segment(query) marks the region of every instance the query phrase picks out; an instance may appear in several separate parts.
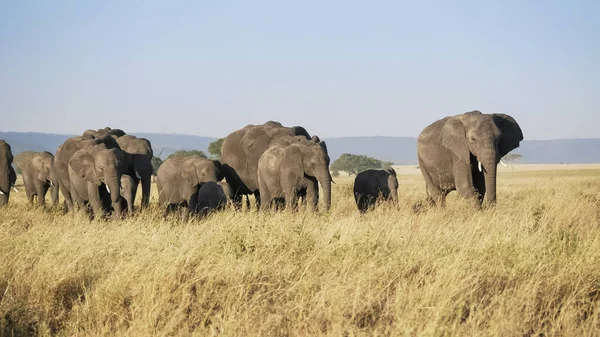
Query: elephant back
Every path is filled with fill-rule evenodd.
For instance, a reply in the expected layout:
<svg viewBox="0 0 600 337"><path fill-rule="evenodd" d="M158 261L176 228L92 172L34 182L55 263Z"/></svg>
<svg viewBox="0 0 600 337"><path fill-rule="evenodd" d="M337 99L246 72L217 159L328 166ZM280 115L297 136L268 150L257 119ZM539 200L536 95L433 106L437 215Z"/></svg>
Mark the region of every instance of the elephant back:
<svg viewBox="0 0 600 337"><path fill-rule="evenodd" d="M223 163L235 171L235 173L249 192L258 190L258 181L257 177L258 161L265 151L274 145L280 144L282 138L286 138L288 143L295 142L291 139L296 136L300 136L310 140L310 137L304 128L300 127L285 127L279 123L274 121L269 121L262 125L249 125L228 135L223 143L221 156Z"/></svg>

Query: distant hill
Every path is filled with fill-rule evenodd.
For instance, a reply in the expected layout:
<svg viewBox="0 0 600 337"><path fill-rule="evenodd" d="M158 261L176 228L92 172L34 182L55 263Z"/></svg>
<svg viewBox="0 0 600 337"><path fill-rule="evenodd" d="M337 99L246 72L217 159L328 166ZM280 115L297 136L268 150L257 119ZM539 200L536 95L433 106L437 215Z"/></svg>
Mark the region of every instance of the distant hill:
<svg viewBox="0 0 600 337"><path fill-rule="evenodd" d="M517 163L530 164L557 164L561 163L570 164L600 163L600 139L566 139L562 140L537 140L523 141L520 147L512 152L522 154L522 159ZM412 137L349 137L325 139L332 162L344 153L362 154L401 165L405 164L416 165L416 138ZM146 138L150 140L156 155L165 158L170 154L181 149L187 150L196 149L207 152L208 144L217 138L177 134L141 133L131 133L137 136ZM27 150L55 152L57 147L72 135L53 134L26 132L0 132L0 139L6 140L11 146L14 154Z"/></svg>

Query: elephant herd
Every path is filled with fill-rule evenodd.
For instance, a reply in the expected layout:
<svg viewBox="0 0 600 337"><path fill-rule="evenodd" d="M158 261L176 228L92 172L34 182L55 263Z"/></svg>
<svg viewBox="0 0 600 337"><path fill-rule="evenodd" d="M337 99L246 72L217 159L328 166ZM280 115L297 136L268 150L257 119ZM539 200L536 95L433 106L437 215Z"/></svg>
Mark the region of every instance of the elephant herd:
<svg viewBox="0 0 600 337"><path fill-rule="evenodd" d="M245 194L247 207L251 207L248 195L254 195L258 209L296 209L299 203L305 204L311 210L317 210L319 202L319 183L323 191L322 202L324 211L331 208L331 190L333 181L329 169L330 161L326 144L316 136L312 136L301 126L287 127L277 122L269 121L260 125L249 125L228 135L222 144L220 161L207 159L199 156L175 156L164 161L157 171L156 178L160 206L165 210L165 215L179 207L186 219L189 215L205 216L210 211L222 209L229 203L239 210ZM142 185L141 208L147 207L150 201L153 150L150 141L127 134L123 130L107 128L85 131L82 135L67 139L56 151L55 156L48 152L21 152L13 158L9 144L0 139L0 207L7 203L17 177L12 166L13 161L21 172L28 200L31 204L36 196L40 205L45 206L45 195L50 191L53 206L58 204L59 190L63 197L65 211L84 208L91 217L102 218L111 214L115 218L133 214L138 184ZM432 204L443 206L446 195L453 190L458 190L459 194L479 207L485 201L488 206L496 202L496 171L502 157L518 146L523 137L520 127L512 117L504 114L483 114L477 110L441 119L426 127L417 139L418 162L426 183L427 200ZM358 209L363 213L374 206L378 197L398 202L398 181L394 169L385 170L367 170L358 174L354 182L354 195Z"/></svg>

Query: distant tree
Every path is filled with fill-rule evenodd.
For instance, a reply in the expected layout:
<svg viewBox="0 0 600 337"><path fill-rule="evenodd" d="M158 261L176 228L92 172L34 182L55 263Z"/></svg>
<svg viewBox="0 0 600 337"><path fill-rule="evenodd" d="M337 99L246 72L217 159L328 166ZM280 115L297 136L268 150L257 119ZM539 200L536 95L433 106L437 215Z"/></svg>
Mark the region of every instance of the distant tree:
<svg viewBox="0 0 600 337"><path fill-rule="evenodd" d="M519 160L522 159L522 155L517 153L510 153L506 155L502 158L502 159L507 162L514 162Z"/></svg>
<svg viewBox="0 0 600 337"><path fill-rule="evenodd" d="M153 156L151 160L151 164L153 168L153 174L156 175L158 169L163 162L163 160L158 157L154 156Z"/></svg>
<svg viewBox="0 0 600 337"><path fill-rule="evenodd" d="M380 169L389 167L394 163L388 162L383 162L380 160L362 155L356 155L352 154L344 153L331 165L331 170L335 172L336 171L344 171L351 175L355 175L365 170L370 169Z"/></svg>
<svg viewBox="0 0 600 337"><path fill-rule="evenodd" d="M216 159L220 160L221 158L221 151L222 145L224 141L224 138L220 138L215 141L210 143L208 149L209 154Z"/></svg>
<svg viewBox="0 0 600 337"><path fill-rule="evenodd" d="M203 151L197 150L177 150L177 151L168 156L167 159L175 157L184 157L188 156L197 155L203 158L207 158L207 156Z"/></svg>
<svg viewBox="0 0 600 337"><path fill-rule="evenodd" d="M335 170L331 172L332 177L339 177L340 174L339 171Z"/></svg>

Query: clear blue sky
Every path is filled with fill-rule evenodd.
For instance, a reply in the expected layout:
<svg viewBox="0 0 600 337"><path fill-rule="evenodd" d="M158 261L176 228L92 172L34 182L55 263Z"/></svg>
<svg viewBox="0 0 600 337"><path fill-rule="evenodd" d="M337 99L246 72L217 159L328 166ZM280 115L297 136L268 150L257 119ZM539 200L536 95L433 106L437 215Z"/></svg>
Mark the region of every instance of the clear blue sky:
<svg viewBox="0 0 600 337"><path fill-rule="evenodd" d="M219 137L250 123L261 123L272 118L288 125L303 125L312 133L326 137L355 136L417 136L424 126L442 117L476 109L486 112L505 112L516 118L528 139L579 138L600 137L600 1L320 1L74 1L0 1L0 131L79 133L88 128L119 127L129 132L181 133Z"/></svg>

